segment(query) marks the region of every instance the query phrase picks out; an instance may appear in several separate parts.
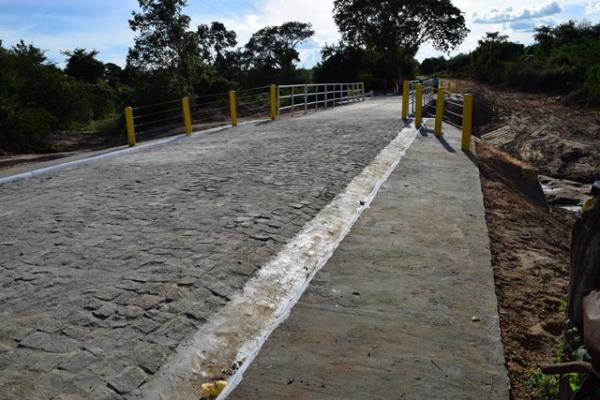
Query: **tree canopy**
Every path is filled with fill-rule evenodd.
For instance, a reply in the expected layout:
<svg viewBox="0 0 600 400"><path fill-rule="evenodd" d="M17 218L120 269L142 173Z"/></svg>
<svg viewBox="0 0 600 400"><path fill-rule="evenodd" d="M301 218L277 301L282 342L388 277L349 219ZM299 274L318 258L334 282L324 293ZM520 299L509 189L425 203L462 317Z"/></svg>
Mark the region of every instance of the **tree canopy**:
<svg viewBox="0 0 600 400"><path fill-rule="evenodd" d="M260 30L253 35L245 47L245 56L248 65L256 68L279 69L288 70L293 68L295 62L299 61L299 53L296 49L297 46L314 35L314 31L310 23L306 23L291 21L278 26L269 26Z"/></svg>
<svg viewBox="0 0 600 400"><path fill-rule="evenodd" d="M373 47L379 50L394 53L400 50L408 56L413 57L424 42L431 42L434 48L443 51L447 51L454 48L464 40L469 31L466 27L463 13L448 0L334 0L334 18L345 40L350 43Z"/></svg>
<svg viewBox="0 0 600 400"><path fill-rule="evenodd" d="M69 75L77 79L90 83L96 83L103 75L105 71L105 65L100 61L96 59L99 51L93 50L89 52L81 48L77 48L71 52L67 51L62 53L68 57L65 72Z"/></svg>
<svg viewBox="0 0 600 400"><path fill-rule="evenodd" d="M190 46L188 42L190 38L187 31L189 27L190 17L182 13L183 7L187 4L187 0L164 0L160 1L148 0L138 0L141 12L132 12L132 18L129 22L130 27L136 34L134 47L130 49L128 60L132 65L141 68L152 69L161 68L165 66L176 66L183 61Z"/></svg>
<svg viewBox="0 0 600 400"><path fill-rule="evenodd" d="M226 57L225 50L235 47L237 44L237 35L235 31L227 30L226 26L223 23L215 21L210 26L203 24L198 26L197 33L200 46L202 59L208 64L220 64L224 62Z"/></svg>

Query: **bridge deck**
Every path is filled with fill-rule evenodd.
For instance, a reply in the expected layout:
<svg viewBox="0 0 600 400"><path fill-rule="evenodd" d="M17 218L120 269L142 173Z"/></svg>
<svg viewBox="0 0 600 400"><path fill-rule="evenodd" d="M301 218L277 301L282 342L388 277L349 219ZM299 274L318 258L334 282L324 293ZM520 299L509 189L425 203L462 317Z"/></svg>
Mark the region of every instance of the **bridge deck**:
<svg viewBox="0 0 600 400"><path fill-rule="evenodd" d="M299 118L249 125L191 138L0 186L0 399L130 399L148 397L144 393L196 334L231 304L263 267L335 198L397 137L400 127L398 98L372 101ZM351 292L333 306L321 305L310 317L322 321L338 318L330 327L359 346L336 309L358 311L348 323L372 324L385 339L370 353L397 377L406 375L405 366L415 345L421 346L424 354L443 344L430 358L450 377L453 387L464 385L467 372L473 387L502 391L504 387L497 320L477 170L462 153L452 153L431 137L419 137L371 210L365 215L295 310L290 320L271 338L236 397L251 391L262 373L281 332L292 334L294 323L308 309L304 304L324 280ZM308 337L304 348L295 340L289 354L312 350L321 357L309 320L304 320L302 331L293 334ZM288 391L303 378L273 376L258 398L267 398L283 380ZM351 248L360 249L362 268L340 268L339 263ZM372 339L363 328L360 347L330 348L359 356ZM359 361L353 371L349 362L346 378L377 369ZM197 398L197 392L191 391L173 398ZM287 369L301 366L283 358ZM387 351L404 351L394 359ZM470 322L471 315L479 315L481 322ZM365 300L362 314L357 299ZM369 293L378 291L382 294L369 299ZM420 375L422 383L428 384L427 375ZM457 146L453 135L448 146ZM328 379L343 379L341 373Z"/></svg>
<svg viewBox="0 0 600 400"><path fill-rule="evenodd" d="M151 379L171 353L236 294L253 274L347 185L396 136L399 127L396 100L349 105L345 114L362 113L363 119L339 118L340 111L326 112L320 119L300 118L245 126L190 138L135 153L126 154L0 186L0 399L48 399L60 395L89 399L135 397L138 387ZM377 108L380 115L362 111Z"/></svg>
<svg viewBox="0 0 600 400"><path fill-rule="evenodd" d="M445 125L445 139L438 140L431 134L419 135L379 193L327 264L315 277L288 319L270 337L238 387L229 398L234 399L448 399L508 399L508 379L505 371L482 196L477 168L466 154L460 151L460 131Z"/></svg>

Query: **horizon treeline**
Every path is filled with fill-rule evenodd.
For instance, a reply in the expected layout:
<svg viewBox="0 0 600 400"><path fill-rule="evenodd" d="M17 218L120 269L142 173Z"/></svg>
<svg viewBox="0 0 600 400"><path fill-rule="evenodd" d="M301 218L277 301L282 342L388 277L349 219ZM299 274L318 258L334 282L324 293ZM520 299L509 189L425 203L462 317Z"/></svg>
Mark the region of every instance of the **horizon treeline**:
<svg viewBox="0 0 600 400"><path fill-rule="evenodd" d="M493 84L502 84L522 91L534 91L566 95L570 103L580 105L600 105L600 24L580 23L569 21L553 27L549 26L541 26L535 30L534 43L528 46L509 41L508 37L497 32L490 32L478 42L478 47L468 54L462 53L450 58L438 57L424 59L419 68L420 73L427 75L441 73L475 79L481 82Z"/></svg>

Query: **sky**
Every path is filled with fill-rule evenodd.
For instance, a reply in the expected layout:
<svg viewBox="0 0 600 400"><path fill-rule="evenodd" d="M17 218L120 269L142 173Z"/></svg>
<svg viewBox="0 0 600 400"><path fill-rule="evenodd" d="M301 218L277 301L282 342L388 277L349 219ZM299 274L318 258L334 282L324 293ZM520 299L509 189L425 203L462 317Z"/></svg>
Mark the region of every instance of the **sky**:
<svg viewBox="0 0 600 400"><path fill-rule="evenodd" d="M61 53L76 48L96 49L100 52L98 59L124 66L127 49L133 44L134 34L127 24L133 10L137 8L137 0L0 0L0 38L5 46L13 45L21 39L45 50L49 60L63 66L65 56ZM301 67L313 67L320 59L320 49L324 44L337 42L341 37L332 18L333 0L189 0L184 12L192 18L191 27L216 20L224 22L227 28L237 31L239 46L245 44L252 33L266 26L279 24L291 20L311 22L316 33L314 37L300 46ZM478 41L486 32L499 31L514 41L526 44L533 42L534 27L542 25L553 25L572 19L579 21L600 22L600 0L552 0L544 2L532 0L453 0L453 4L463 11L470 33L460 47L450 53L466 52L476 47ZM417 55L419 60L429 57L443 55L428 44L424 44Z"/></svg>

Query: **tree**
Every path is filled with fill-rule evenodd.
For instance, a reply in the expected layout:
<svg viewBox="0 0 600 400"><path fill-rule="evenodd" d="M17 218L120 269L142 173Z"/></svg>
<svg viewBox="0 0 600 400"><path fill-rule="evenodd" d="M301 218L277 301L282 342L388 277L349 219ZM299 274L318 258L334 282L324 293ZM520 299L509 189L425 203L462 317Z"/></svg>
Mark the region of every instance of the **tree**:
<svg viewBox="0 0 600 400"><path fill-rule="evenodd" d="M197 32L201 50L201 58L208 64L222 64L225 60L225 50L237 46L237 36L235 32L227 30L223 23L215 21L211 23L210 27L204 24L198 26Z"/></svg>
<svg viewBox="0 0 600 400"><path fill-rule="evenodd" d="M87 52L85 49L77 48L71 52L62 52L67 58L67 64L65 70L66 74L88 83L95 83L103 76L105 69L105 65L100 61L96 59L98 51L94 50Z"/></svg>
<svg viewBox="0 0 600 400"><path fill-rule="evenodd" d="M334 19L344 39L353 45L371 47L389 55L391 74L397 75L402 59L414 57L421 45L430 41L435 49L443 51L448 51L459 45L465 38L469 31L465 25L465 20L461 11L448 0L334 0Z"/></svg>
<svg viewBox="0 0 600 400"><path fill-rule="evenodd" d="M503 81L506 77L507 67L507 63L516 60L523 55L526 46L508 41L508 36L500 35L499 32L488 32L478 43L478 47L472 52L472 69L476 78L487 82L496 83Z"/></svg>
<svg viewBox="0 0 600 400"><path fill-rule="evenodd" d="M132 12L133 17L129 22L131 29L137 33L134 46L129 52L128 59L128 65L145 71L169 70L175 74L181 94L190 93L193 83L193 75L200 61L200 50L197 33L189 31L190 17L182 13L183 8L187 4L187 0L138 0L141 12Z"/></svg>
<svg viewBox="0 0 600 400"><path fill-rule="evenodd" d="M115 87L120 83L122 83L124 73L123 69L119 66L113 63L106 63L104 66L105 68L103 77L110 86Z"/></svg>
<svg viewBox="0 0 600 400"><path fill-rule="evenodd" d="M44 53L44 51L40 49L35 47L31 44L27 45L23 40L21 40L12 48L11 53L24 64L34 65L38 65L46 62L47 58Z"/></svg>
<svg viewBox="0 0 600 400"><path fill-rule="evenodd" d="M422 61L419 69L422 74L429 75L438 72L444 71L447 67L447 60L442 56L438 57L433 57L427 58Z"/></svg>
<svg viewBox="0 0 600 400"><path fill-rule="evenodd" d="M245 46L245 55L247 60L248 66L256 68L290 70L294 68L294 63L299 61L299 54L296 48L301 43L314 35L311 24L292 21L279 26L269 26L260 30L253 35Z"/></svg>

